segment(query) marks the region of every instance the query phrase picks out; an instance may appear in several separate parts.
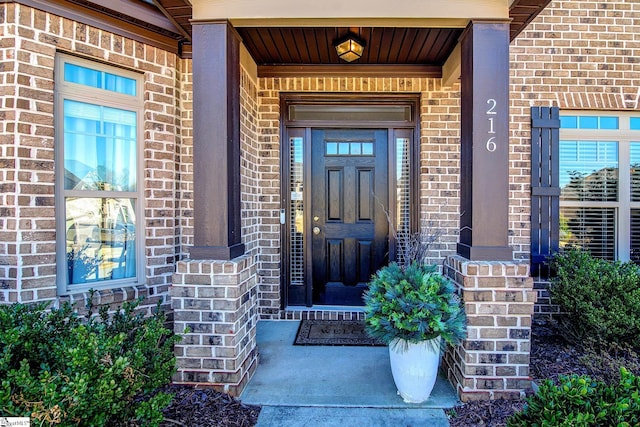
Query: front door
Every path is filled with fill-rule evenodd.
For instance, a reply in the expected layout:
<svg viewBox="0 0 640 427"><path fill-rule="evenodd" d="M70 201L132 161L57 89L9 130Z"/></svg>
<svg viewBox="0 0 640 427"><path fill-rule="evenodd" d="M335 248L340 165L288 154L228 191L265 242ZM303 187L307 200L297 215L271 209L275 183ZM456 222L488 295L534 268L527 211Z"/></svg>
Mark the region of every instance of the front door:
<svg viewBox="0 0 640 427"><path fill-rule="evenodd" d="M362 295L372 274L388 261L388 202L389 198L388 167L388 129L311 129L311 216L311 232L312 285L313 304L358 306L362 304Z"/></svg>

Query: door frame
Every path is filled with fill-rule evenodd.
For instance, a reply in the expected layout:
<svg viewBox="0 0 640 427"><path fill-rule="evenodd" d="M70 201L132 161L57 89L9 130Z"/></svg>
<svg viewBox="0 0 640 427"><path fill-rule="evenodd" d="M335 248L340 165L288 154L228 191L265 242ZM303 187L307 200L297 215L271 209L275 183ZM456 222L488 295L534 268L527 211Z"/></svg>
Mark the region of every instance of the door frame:
<svg viewBox="0 0 640 427"><path fill-rule="evenodd" d="M363 128L387 129L388 142L388 177L395 176L396 155L394 150L396 138L409 138L410 174L410 228L412 233L418 229L419 207L419 172L420 168L419 137L420 96L416 94L382 96L365 94L310 94L289 93L280 95L280 207L281 229L280 292L281 299L280 310L289 306L289 292L291 241L290 237L291 223L289 212L291 194L290 182L291 170L290 161L289 138L301 137L311 145L311 128ZM290 115L290 107L297 105L310 105L330 111L332 107L359 106L405 106L410 108L409 118L402 120L346 120L342 121L303 119L291 120ZM304 292L304 305L294 305L312 307L312 276L311 239L303 239L303 252L305 285L301 292ZM396 195L396 182L390 177L388 208L393 220L395 219ZM304 150L303 167L303 180L309 182L311 175L311 150ZM310 202L303 204L304 231L302 235L311 236ZM395 242L392 235L389 235L389 259L395 259ZM302 194L305 201L311 201L310 189L304 186Z"/></svg>

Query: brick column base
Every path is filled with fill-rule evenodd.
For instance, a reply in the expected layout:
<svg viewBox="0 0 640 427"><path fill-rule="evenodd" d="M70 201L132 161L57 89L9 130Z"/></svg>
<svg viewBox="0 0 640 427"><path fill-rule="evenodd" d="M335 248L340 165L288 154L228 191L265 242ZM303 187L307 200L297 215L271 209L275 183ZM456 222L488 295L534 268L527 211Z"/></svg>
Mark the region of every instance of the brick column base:
<svg viewBox="0 0 640 427"><path fill-rule="evenodd" d="M524 263L495 261L470 261L459 256L451 256L446 259L444 269L446 275L456 282L460 288L465 305L468 325L468 338L460 345L447 351L443 359L443 366L462 401L522 398L531 391L531 379L529 375L529 364L531 337L531 322L536 296L533 286L533 281L529 274L529 265Z"/></svg>
<svg viewBox="0 0 640 427"><path fill-rule="evenodd" d="M178 371L174 377L174 383L209 386L237 397L246 385L257 366L258 359L256 347L256 325L258 318L257 303L256 268L255 259L247 254L230 261L202 260L190 260L178 262L170 292L174 316L174 331L184 338L175 347Z"/></svg>

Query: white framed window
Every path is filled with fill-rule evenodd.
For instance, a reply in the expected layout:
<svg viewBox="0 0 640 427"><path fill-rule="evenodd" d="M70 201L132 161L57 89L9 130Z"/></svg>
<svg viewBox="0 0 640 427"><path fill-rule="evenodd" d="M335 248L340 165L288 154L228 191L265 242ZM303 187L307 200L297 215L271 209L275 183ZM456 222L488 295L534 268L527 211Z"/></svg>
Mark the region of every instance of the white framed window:
<svg viewBox="0 0 640 427"><path fill-rule="evenodd" d="M133 72L64 54L58 54L56 58L55 79L55 132L57 263L58 293L65 294L91 289L98 289L143 283L144 271L142 184L142 119L143 115L142 76Z"/></svg>
<svg viewBox="0 0 640 427"><path fill-rule="evenodd" d="M559 168L561 193L560 198L560 248L569 245L587 249L596 256L612 260L640 262L640 113L606 112L572 112L562 111L561 116Z"/></svg>

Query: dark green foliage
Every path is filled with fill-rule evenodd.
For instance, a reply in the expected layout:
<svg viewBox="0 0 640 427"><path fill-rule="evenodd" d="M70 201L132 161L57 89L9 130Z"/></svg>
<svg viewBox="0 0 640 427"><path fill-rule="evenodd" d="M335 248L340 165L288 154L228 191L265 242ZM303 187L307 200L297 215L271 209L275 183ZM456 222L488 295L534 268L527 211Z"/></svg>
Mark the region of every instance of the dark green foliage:
<svg viewBox="0 0 640 427"><path fill-rule="evenodd" d="M550 292L552 302L560 306L562 312L567 313L559 318L560 332L570 341L576 343L591 341L606 343L631 344L639 349L640 323L640 267L632 263L613 262L593 257L587 252L573 249L554 256L551 265L555 272Z"/></svg>
<svg viewBox="0 0 640 427"><path fill-rule="evenodd" d="M367 332L373 337L388 343L397 338L412 342L418 342L441 336L446 343L457 344L466 336L466 322L465 313L451 281L437 272L437 266L426 266L414 262L404 268L395 263L381 269L374 275L364 296L365 306L365 317Z"/></svg>
<svg viewBox="0 0 640 427"><path fill-rule="evenodd" d="M170 403L172 397L164 393L154 393L157 388L168 383L175 370L173 347L178 338L164 326L165 317L157 311L151 318L135 312L139 301L123 304L122 310L110 317L105 307L96 315L87 320L80 318L67 303L59 309L47 310L47 304L32 305L16 304L0 306L0 416L31 416L32 426L114 426L134 420L143 426L157 426L162 420L162 409Z"/></svg>
<svg viewBox="0 0 640 427"><path fill-rule="evenodd" d="M597 381L593 381L589 376L579 376L561 377L558 386L548 379L544 381L536 394L528 399L526 407L522 412L514 414L508 421L508 427L570 427L605 426L628 427L640 425L640 377L635 376L623 368L620 375L620 381L616 384L610 385Z"/></svg>

